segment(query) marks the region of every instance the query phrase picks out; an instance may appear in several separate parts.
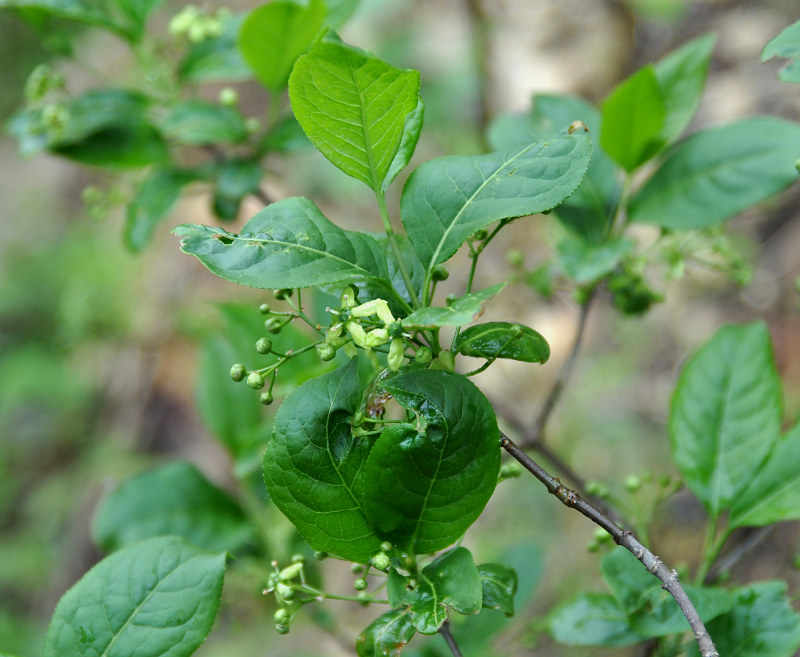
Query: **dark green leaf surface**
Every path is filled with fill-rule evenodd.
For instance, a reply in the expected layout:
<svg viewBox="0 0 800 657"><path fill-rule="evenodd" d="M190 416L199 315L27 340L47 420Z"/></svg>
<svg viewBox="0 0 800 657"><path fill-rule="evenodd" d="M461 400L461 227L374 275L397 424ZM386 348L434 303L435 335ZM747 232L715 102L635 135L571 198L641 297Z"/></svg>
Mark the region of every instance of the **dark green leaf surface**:
<svg viewBox="0 0 800 657"><path fill-rule="evenodd" d="M497 294L505 287L506 283L501 283L477 292L465 295L454 300L447 307L431 307L419 308L402 320L403 327L409 330L429 328L435 328L443 326L458 326L470 323L482 314L484 303Z"/></svg>
<svg viewBox="0 0 800 657"><path fill-rule="evenodd" d="M669 426L674 461L694 493L713 515L729 507L745 488L778 439L782 416L781 393L768 331L763 322L746 325L724 327L688 361L681 374L673 395Z"/></svg>
<svg viewBox="0 0 800 657"><path fill-rule="evenodd" d="M190 100L175 105L161 124L161 131L168 137L182 143L192 145L205 145L223 142L236 143L245 140L248 134L241 114L237 108L198 100Z"/></svg>
<svg viewBox="0 0 800 657"><path fill-rule="evenodd" d="M800 645L800 617L785 596L786 583L778 581L764 581L740 589L735 592L735 604L730 612L711 621L706 627L713 639L720 655L735 655L735 657L792 657ZM695 655L699 652L693 647L692 651Z"/></svg>
<svg viewBox="0 0 800 657"><path fill-rule="evenodd" d="M379 617L360 634L356 642L356 654L360 657L400 657L401 652L407 643L412 639L416 632L412 619L412 614L408 607L404 607L390 610Z"/></svg>
<svg viewBox="0 0 800 657"><path fill-rule="evenodd" d="M400 271L389 238L384 234L375 234L375 238L382 248L387 261L390 281L394 289L407 304L411 305L411 299ZM405 235L395 235L402 258L405 263L415 289L420 290L424 285L425 273L410 242ZM358 283L359 299L385 298L387 294L386 285L376 281L366 280L362 283ZM396 317L403 316L408 310L391 297L387 299L391 310Z"/></svg>
<svg viewBox="0 0 800 657"><path fill-rule="evenodd" d="M549 615L549 630L554 639L561 643L576 645L618 646L630 645L644 641L645 637L638 634L630 628L625 614L615 599L609 595L587 593L578 596L571 601L559 607Z"/></svg>
<svg viewBox="0 0 800 657"><path fill-rule="evenodd" d="M237 552L253 539L253 534L244 512L235 499L209 482L193 464L177 461L127 480L103 501L94 518L92 525L93 540L103 551L110 552L148 538L169 535L181 536L192 544L207 550Z"/></svg>
<svg viewBox="0 0 800 657"><path fill-rule="evenodd" d="M591 143L583 131L570 135L562 134L505 152L473 156L449 156L428 161L413 172L405 186L401 199L401 212L403 224L423 266L428 270L450 258L470 235L496 221L530 215L552 209L575 191L586 173L591 155Z"/></svg>
<svg viewBox="0 0 800 657"><path fill-rule="evenodd" d="M624 257L634 249L634 242L626 237L599 243L588 242L578 237L565 239L558 244L558 262L564 274L579 283L592 282L613 271Z"/></svg>
<svg viewBox="0 0 800 657"><path fill-rule="evenodd" d="M289 93L294 113L309 138L321 153L343 172L365 183L378 193L398 171L401 164L408 161L418 136L421 122L421 106L419 96L419 72L411 70L398 69L363 51L339 42L321 40L297 61L289 81Z"/></svg>
<svg viewBox="0 0 800 657"><path fill-rule="evenodd" d="M733 526L762 526L767 524L800 518L800 422L777 443L768 458L749 483L744 492L735 499L732 506L730 521Z"/></svg>
<svg viewBox="0 0 800 657"><path fill-rule="evenodd" d="M512 568L500 563L486 563L477 566L482 586L482 607L487 608L501 610L508 616L513 616L515 611L514 606L514 597L517 591L518 581L516 571Z"/></svg>
<svg viewBox="0 0 800 657"><path fill-rule="evenodd" d="M194 82L228 82L242 80L252 77L252 72L244 60L238 47L237 38L241 25L247 15L242 13L234 15L224 22L222 35L211 38L192 45L179 66L178 73L184 80Z"/></svg>
<svg viewBox="0 0 800 657"><path fill-rule="evenodd" d="M425 370L398 374L382 385L400 405L417 415L415 424L389 425L375 443L367 461L364 477L364 508L371 522L382 537L417 554L427 554L445 548L459 538L479 516L495 488L500 463L499 434L493 409L481 392L464 376L440 370Z"/></svg>
<svg viewBox="0 0 800 657"><path fill-rule="evenodd" d="M268 289L313 287L356 278L371 278L388 279L389 274L385 258L380 246L373 238L361 233L342 230L327 219L311 201L300 197L294 197L271 204L258 213L245 224L239 236L222 229L196 225L183 225L172 231L182 239L181 250L195 256L216 275L239 284Z"/></svg>
<svg viewBox="0 0 800 657"><path fill-rule="evenodd" d="M798 176L795 164L800 154L800 124L775 118L761 117L742 121L697 133L676 145L660 168L631 201L629 215L631 221L654 224L673 230L698 229L718 224L776 193L796 181Z"/></svg>
<svg viewBox="0 0 800 657"><path fill-rule="evenodd" d="M589 138L593 141L594 149L586 176L576 191L553 211L555 216L573 231L588 241L597 242L604 239L608 222L621 190L616 178L616 167L597 142L601 133L601 120L599 110L581 98L567 95L535 95L531 112L523 115L502 115L490 125L488 135L490 147L494 150L509 150L516 146L533 142L550 136L576 120L582 121L589 129Z"/></svg>
<svg viewBox="0 0 800 657"><path fill-rule="evenodd" d="M687 127L699 107L707 75L715 38L713 34L708 34L691 41L663 58L653 67L662 95L666 111L661 135L665 142L671 141L680 135Z"/></svg>
<svg viewBox="0 0 800 657"><path fill-rule="evenodd" d="M424 103L420 98L415 109L406 116L400 145L382 183L382 190L386 190L395 178L408 164L414 153L423 124L424 114Z"/></svg>
<svg viewBox="0 0 800 657"><path fill-rule="evenodd" d="M48 630L43 653L43 657L64 657L68 655L96 655L106 657L164 657L187 657L197 649L209 633L219 604L225 566L225 555L203 551L177 537L159 537L123 549L106 558L93 568L64 595L56 608Z"/></svg>
<svg viewBox="0 0 800 657"><path fill-rule="evenodd" d="M491 359L504 358L527 362L545 363L548 359L550 354L550 348L544 337L532 329L523 325L504 322L489 322L472 326L466 329L459 334L454 350L464 355L468 356Z"/></svg>
<svg viewBox="0 0 800 657"><path fill-rule="evenodd" d="M311 0L304 6L289 0L277 0L262 5L251 12L244 21L239 32L238 43L242 55L261 83L273 93L279 93L286 85L290 74L297 58L310 47L314 39L322 28L326 13L325 3L321 0Z"/></svg>
<svg viewBox="0 0 800 657"><path fill-rule="evenodd" d="M263 173L260 163L254 160L244 159L231 159L221 163L215 172L216 177L213 198L213 208L216 215L223 220L232 220L237 217L242 200L248 195L256 193L259 189Z"/></svg>
<svg viewBox="0 0 800 657"><path fill-rule="evenodd" d="M380 550L380 541L368 522L362 507L361 480L371 445L368 438L354 438L350 422L362 398L355 359L337 370L306 382L287 397L276 414L272 435L264 459L264 475L268 491L274 503L294 524L313 549L330 553L358 563L365 563Z"/></svg>
<svg viewBox="0 0 800 657"><path fill-rule="evenodd" d="M627 171L632 171L654 156L665 144L663 133L667 114L667 110L658 78L652 65L646 65L621 83L610 93L601 106L602 116L602 130L600 141L603 148L613 160Z"/></svg>
<svg viewBox="0 0 800 657"><path fill-rule="evenodd" d="M156 227L169 213L179 198L183 187L195 179L196 175L191 171L172 168L156 168L144 179L126 210L126 219L124 229L124 238L129 248L136 253L149 243Z"/></svg>
<svg viewBox="0 0 800 657"><path fill-rule="evenodd" d="M779 72L778 79L785 82L800 83L800 48L800 20L788 27L770 41L765 47L761 55L761 61L765 62L775 57L789 58L793 60Z"/></svg>

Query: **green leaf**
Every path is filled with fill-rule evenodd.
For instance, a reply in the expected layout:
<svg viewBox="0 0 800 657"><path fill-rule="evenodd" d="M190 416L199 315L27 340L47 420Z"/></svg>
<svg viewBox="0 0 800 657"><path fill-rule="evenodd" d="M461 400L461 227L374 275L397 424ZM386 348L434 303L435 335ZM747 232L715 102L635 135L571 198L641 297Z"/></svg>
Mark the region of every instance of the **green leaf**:
<svg viewBox="0 0 800 657"><path fill-rule="evenodd" d="M337 29L351 17L360 6L362 0L324 0L327 7L327 11L326 24L333 29Z"/></svg>
<svg viewBox="0 0 800 657"><path fill-rule="evenodd" d="M766 62L775 56L793 60L778 73L778 79L785 82L800 83L800 64L798 60L800 56L800 21L797 21L768 42L761 54L761 61Z"/></svg>
<svg viewBox="0 0 800 657"><path fill-rule="evenodd" d="M759 526L800 518L800 422L777 443L768 458L755 474L742 494L735 499L732 506L730 520L732 527L749 526Z"/></svg>
<svg viewBox="0 0 800 657"><path fill-rule="evenodd" d="M708 34L693 40L666 56L653 67L662 95L666 111L661 135L665 142L671 141L680 135L686 128L695 114L700 104L715 40L714 34Z"/></svg>
<svg viewBox="0 0 800 657"><path fill-rule="evenodd" d="M202 145L217 144L221 142L232 143L242 142L247 138L248 132L240 111L233 107L197 100L190 100L179 103L172 108L161 124L162 131L167 137L182 143L192 145Z"/></svg>
<svg viewBox="0 0 800 657"><path fill-rule="evenodd" d="M634 170L651 158L665 145L663 134L667 111L661 88L653 65L646 65L613 89L601 106L603 124L600 142L604 149L615 162L629 172Z"/></svg>
<svg viewBox="0 0 800 657"><path fill-rule="evenodd" d="M422 634L435 634L448 617L448 606L463 614L478 614L482 605L482 585L480 575L474 563L471 553L466 548L458 547L441 555L423 569L419 578L412 582L412 578L400 576L394 571L390 571L390 580L388 585L390 601L394 604L404 604L410 608L414 627Z"/></svg>
<svg viewBox="0 0 800 657"><path fill-rule="evenodd" d="M482 607L501 610L508 616L513 616L515 611L514 606L514 597L517 591L518 581L516 571L512 568L500 563L486 563L477 566L482 586Z"/></svg>
<svg viewBox="0 0 800 657"><path fill-rule="evenodd" d="M133 41L140 41L144 35L148 17L158 6L162 4L163 0L111 0L99 4L105 7L117 24L121 26Z"/></svg>
<svg viewBox="0 0 800 657"><path fill-rule="evenodd" d="M321 29L326 15L325 3L321 0L310 0L306 6L287 0L276 0L252 10L243 23L238 36L239 48L245 60L261 83L273 93L278 93L286 86L289 76L298 57L308 49Z"/></svg>
<svg viewBox="0 0 800 657"><path fill-rule="evenodd" d="M330 553L354 562L365 563L380 550L380 540L368 522L362 506L361 481L371 445L369 438L353 436L351 422L362 398L355 358L341 368L305 383L288 396L276 414L272 435L264 459L264 477L271 499L295 526L313 549Z"/></svg>
<svg viewBox="0 0 800 657"><path fill-rule="evenodd" d="M244 60L238 47L237 38L246 14L241 13L233 15L224 21L222 34L191 45L189 50L181 61L178 70L178 74L184 81L197 83L210 82L227 82L250 79L253 73Z"/></svg>
<svg viewBox="0 0 800 657"><path fill-rule="evenodd" d="M219 604L225 566L225 555L203 551L176 537L159 537L119 550L96 565L63 596L56 608L48 630L43 653L43 657L63 657L67 655L103 655L107 657L127 657L134 654L138 657L187 657L197 649L209 633Z"/></svg>
<svg viewBox="0 0 800 657"><path fill-rule="evenodd" d="M390 281L393 289L406 304L411 305L411 298L409 294L395 257L391 243L386 234L376 234L375 238L382 248L387 261ZM395 235L402 258L405 263L415 289L422 289L425 277L425 273L410 242L405 235ZM367 280L357 285L359 298L363 299L384 298L387 291L385 284L371 280ZM394 316L401 316L406 313L407 309L398 303L396 298L391 298L386 299Z"/></svg>
<svg viewBox="0 0 800 657"><path fill-rule="evenodd" d="M492 153L474 156L453 156L433 159L418 167L409 177L401 198L401 216L408 235L426 271L450 258L470 235L496 221L535 214L553 208L575 191L586 173L591 154L591 144L583 132L570 135L559 135L503 153Z"/></svg>
<svg viewBox="0 0 800 657"><path fill-rule="evenodd" d="M181 248L184 252L195 256L216 275L239 284L268 289L314 287L357 278L389 279L386 260L378 243L366 234L340 229L326 218L312 202L304 198L296 197L273 203L258 213L245 224L239 236L222 229L196 225L181 225L172 232L182 238Z"/></svg>
<svg viewBox="0 0 800 657"><path fill-rule="evenodd" d="M656 637L683 632L689 629L688 622L672 596L664 590L659 581L645 569L642 565L629 551L622 547L618 547L603 558L601 569L603 577L623 610L627 616L632 629L638 634L649 637ZM733 598L729 591L710 587L697 587L684 584L684 588L704 623L730 610L733 605Z"/></svg>
<svg viewBox="0 0 800 657"><path fill-rule="evenodd" d="M276 123L265 137L262 143L263 152L291 153L312 148L311 144L296 119L293 115L288 115Z"/></svg>
<svg viewBox="0 0 800 657"><path fill-rule="evenodd" d="M156 227L171 210L180 196L182 188L196 178L196 174L192 171L173 168L155 168L140 184L133 199L126 209L126 219L123 233L127 246L136 253L149 243Z"/></svg>
<svg viewBox="0 0 800 657"><path fill-rule="evenodd" d="M416 554L428 554L447 547L460 537L479 516L495 488L500 463L499 434L493 409L481 392L464 376L440 370L424 370L400 373L381 385L398 403L416 416L414 424L390 424L374 443L365 467L363 501L366 514L381 537Z"/></svg>
<svg viewBox="0 0 800 657"><path fill-rule="evenodd" d="M555 609L549 616L549 630L554 639L562 643L575 645L619 646L630 645L644 641L645 637L638 634L629 626L625 613L614 598L609 595L586 593L578 596L571 601Z"/></svg>
<svg viewBox="0 0 800 657"><path fill-rule="evenodd" d="M735 604L730 612L715 619L707 625L707 630L713 638L720 655L734 655L738 657L792 657L800 645L800 618L784 595L786 583L778 581L764 581L739 589L735 593Z"/></svg>
<svg viewBox="0 0 800 657"><path fill-rule="evenodd" d="M535 95L530 113L501 115L489 127L488 138L492 150L508 150L516 146L533 142L550 136L576 120L582 121L589 129L589 137L594 143L594 150L586 176L576 191L554 210L554 215L568 228L588 241L595 242L604 240L607 230L607 225L619 197L620 189L616 174L617 168L597 142L601 129L600 113L595 107L581 98L567 95Z"/></svg>
<svg viewBox="0 0 800 657"><path fill-rule="evenodd" d="M779 438L782 415L781 393L768 331L763 322L746 325L724 327L688 361L681 374L673 395L669 423L669 429L674 461L686 480L688 486L714 516L726 509L742 493Z"/></svg>
<svg viewBox="0 0 800 657"><path fill-rule="evenodd" d="M263 173L260 162L247 159L230 159L221 163L215 171L215 184L213 198L213 209L216 216L223 220L233 220L237 217L242 200L248 195L256 193L259 189Z"/></svg>
<svg viewBox="0 0 800 657"><path fill-rule="evenodd" d="M289 81L289 93L294 113L309 138L323 155L345 173L367 184L377 193L381 193L410 157L418 136L422 112L419 96L419 72L411 70L398 69L367 53L343 43L320 40L309 52L298 59Z"/></svg>
<svg viewBox="0 0 800 657"><path fill-rule="evenodd" d="M564 274L578 283L586 283L595 281L614 270L624 257L634 249L634 242L626 237L593 244L578 237L564 239L557 245L558 255L558 262Z"/></svg>
<svg viewBox="0 0 800 657"><path fill-rule="evenodd" d="M677 144L657 171L632 200L629 209L629 219L634 222L655 224L664 228L676 230L699 229L717 224L766 199L797 180L798 174L795 165L800 153L800 127L797 123L769 117L761 117L741 121L717 128L700 132Z"/></svg>
<svg viewBox="0 0 800 657"><path fill-rule="evenodd" d="M412 621L412 615L408 607L403 607L388 611L379 617L360 634L356 642L356 654L360 657L400 657L402 650L417 632Z"/></svg>
<svg viewBox="0 0 800 657"><path fill-rule="evenodd" d="M468 356L491 359L504 358L527 362L545 363L548 359L550 354L550 348L544 337L532 329L523 325L504 322L489 322L472 326L459 333L454 350L464 355Z"/></svg>
<svg viewBox="0 0 800 657"><path fill-rule="evenodd" d="M504 282L474 293L467 294L454 300L447 307L426 307L417 309L402 320L403 327L408 330L417 330L429 328L437 328L443 326L459 326L470 323L482 314L484 303L497 294L506 286Z"/></svg>
<svg viewBox="0 0 800 657"><path fill-rule="evenodd" d="M128 479L102 502L91 525L93 540L103 551L110 552L145 539L165 535L179 536L191 543L206 550L237 552L253 540L253 531L240 504L227 493L210 483L193 464L177 461Z"/></svg>
<svg viewBox="0 0 800 657"><path fill-rule="evenodd" d="M149 122L147 115L150 100L144 95L129 91L108 89L88 92L63 104L61 113L63 124L59 126L49 125L46 119L47 111L41 108L26 110L14 116L8 124L10 132L19 140L21 153L26 156L45 150L87 164L118 167L136 167L167 161L168 153L164 140Z"/></svg>

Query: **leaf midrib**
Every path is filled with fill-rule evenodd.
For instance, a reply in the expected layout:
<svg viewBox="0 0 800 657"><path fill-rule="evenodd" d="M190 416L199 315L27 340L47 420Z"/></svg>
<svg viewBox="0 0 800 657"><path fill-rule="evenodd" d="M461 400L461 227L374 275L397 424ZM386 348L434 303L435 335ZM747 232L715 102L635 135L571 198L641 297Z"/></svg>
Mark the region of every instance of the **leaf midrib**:
<svg viewBox="0 0 800 657"><path fill-rule="evenodd" d="M374 160L373 150L369 132L367 128L367 118L365 114L365 100L360 86L355 74L354 65L352 59L352 53L346 49L348 64L348 70L359 98L359 110L361 118L361 126L364 138L365 152L372 182L371 187L377 194L380 187L380 181L377 180L377 172Z"/></svg>

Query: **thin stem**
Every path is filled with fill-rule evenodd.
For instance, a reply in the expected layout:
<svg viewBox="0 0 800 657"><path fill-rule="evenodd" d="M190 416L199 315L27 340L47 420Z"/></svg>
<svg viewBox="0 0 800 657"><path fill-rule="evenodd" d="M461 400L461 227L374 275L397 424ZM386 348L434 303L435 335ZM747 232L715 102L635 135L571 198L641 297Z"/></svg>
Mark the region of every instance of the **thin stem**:
<svg viewBox="0 0 800 657"><path fill-rule="evenodd" d="M401 253L396 235L391 225L384 193L381 191L376 191L376 197L382 222L394 256L414 308L420 307L419 299L405 262Z"/></svg>
<svg viewBox="0 0 800 657"><path fill-rule="evenodd" d="M294 312L294 315L302 320L314 330L324 334L324 331L320 328L319 323L315 322L302 311L302 304L299 298L300 292L298 289L298 302L296 305L291 298L287 298L286 301L292 308Z"/></svg>
<svg viewBox="0 0 800 657"><path fill-rule="evenodd" d="M543 444L546 425L561 396L563 390L574 368L583 340L589 314L595 295L595 289L592 289L581 307L576 332L570 352L566 360L562 366L544 402L534 423L530 436L520 444L524 448L537 444Z"/></svg>
<svg viewBox="0 0 800 657"><path fill-rule="evenodd" d="M627 206L632 190L632 177L630 173L626 173L624 178L619 200L612 219L608 227L609 236L613 236L622 233L627 223Z"/></svg>
<svg viewBox="0 0 800 657"><path fill-rule="evenodd" d="M490 110L489 106L490 90L490 74L488 60L490 45L490 34L487 17L481 0L466 0L465 4L468 12L472 34L473 45L472 49L478 84L477 115L476 119L479 138L486 147L486 128L488 124Z"/></svg>
<svg viewBox="0 0 800 657"><path fill-rule="evenodd" d="M720 536L717 536L718 518L713 516L709 523L709 527L703 552L703 560L695 578L696 584L702 584L708 581L711 568L717 559L725 543L732 533L733 529L727 526Z"/></svg>
<svg viewBox="0 0 800 657"><path fill-rule="evenodd" d="M526 469L532 474L554 495L567 507L573 508L608 532L617 544L626 548L644 565L647 570L662 582L662 587L671 594L689 623L699 647L701 657L720 657L713 642L695 608L679 581L677 572L668 568L661 559L655 556L636 539L630 531L624 530L601 512L542 468L501 431L501 446Z"/></svg>
<svg viewBox="0 0 800 657"><path fill-rule="evenodd" d="M746 556L766 539L775 530L775 525L762 527L755 531L740 544L730 551L725 558L715 562L709 570L705 578L704 583L715 580L720 574L731 570L740 560Z"/></svg>
<svg viewBox="0 0 800 657"><path fill-rule="evenodd" d="M439 632L445 640L453 655L453 657L463 657L463 656L449 628L449 621L445 621L439 628Z"/></svg>

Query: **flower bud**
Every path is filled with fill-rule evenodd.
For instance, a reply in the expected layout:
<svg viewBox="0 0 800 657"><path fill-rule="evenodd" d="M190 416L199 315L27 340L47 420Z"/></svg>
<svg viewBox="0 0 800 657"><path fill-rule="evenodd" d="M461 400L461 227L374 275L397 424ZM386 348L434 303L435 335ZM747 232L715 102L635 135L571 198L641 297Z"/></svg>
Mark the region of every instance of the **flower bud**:
<svg viewBox="0 0 800 657"><path fill-rule="evenodd" d="M261 314L265 314L265 315L270 313L271 309L270 305L266 303L264 303L259 306L259 311Z"/></svg>
<svg viewBox="0 0 800 657"><path fill-rule="evenodd" d="M376 570L385 571L390 567L391 563L390 557L384 552L380 552L371 558L371 562Z"/></svg>
<svg viewBox="0 0 800 657"><path fill-rule="evenodd" d="M248 386L253 389L257 390L262 389L265 385L265 380L262 374L258 372L251 372L248 376L246 381Z"/></svg>
<svg viewBox="0 0 800 657"><path fill-rule="evenodd" d="M391 342L387 360L389 368L393 371L397 371L401 366L403 362L405 349L405 344L403 338L394 338Z"/></svg>
<svg viewBox="0 0 800 657"><path fill-rule="evenodd" d="M368 585L366 579L362 578L360 578L355 580L353 585L356 591L362 591L366 589Z"/></svg>
<svg viewBox="0 0 800 657"><path fill-rule="evenodd" d="M236 382L241 382L244 378L247 373L246 367L241 363L236 363L231 367L230 374L231 379Z"/></svg>
<svg viewBox="0 0 800 657"><path fill-rule="evenodd" d="M275 627L276 631L281 635L285 635L289 633L290 629L287 625L276 624Z"/></svg>
<svg viewBox="0 0 800 657"><path fill-rule="evenodd" d="M431 277L434 282L437 282L447 280L449 277L449 272L444 266L440 265L436 265L433 269L431 273Z"/></svg>
<svg viewBox="0 0 800 657"><path fill-rule="evenodd" d="M288 625L291 619L291 615L289 611L285 609L281 608L276 611L274 615L274 622L278 625Z"/></svg>
<svg viewBox="0 0 800 657"><path fill-rule="evenodd" d="M260 403L266 406L271 405L274 400L273 394L268 391L261 393L259 399Z"/></svg>
<svg viewBox="0 0 800 657"><path fill-rule="evenodd" d="M279 289L274 291L274 295L275 299L279 300L283 300L287 299L291 297L293 293L293 289L289 288Z"/></svg>
<svg viewBox="0 0 800 657"><path fill-rule="evenodd" d="M272 347L272 342L269 338L263 337L256 342L255 348L257 352L261 354L268 354Z"/></svg>
<svg viewBox="0 0 800 657"><path fill-rule="evenodd" d="M330 344L326 343L322 343L318 345L317 344L316 349L317 353L320 359L327 362L335 358L336 354L336 348Z"/></svg>

